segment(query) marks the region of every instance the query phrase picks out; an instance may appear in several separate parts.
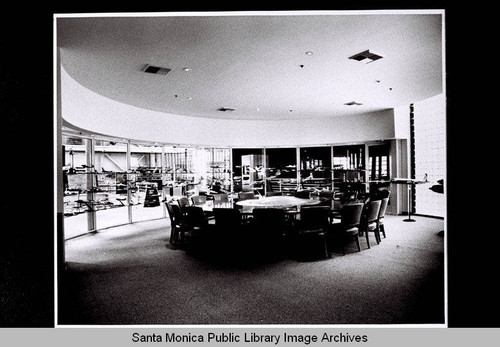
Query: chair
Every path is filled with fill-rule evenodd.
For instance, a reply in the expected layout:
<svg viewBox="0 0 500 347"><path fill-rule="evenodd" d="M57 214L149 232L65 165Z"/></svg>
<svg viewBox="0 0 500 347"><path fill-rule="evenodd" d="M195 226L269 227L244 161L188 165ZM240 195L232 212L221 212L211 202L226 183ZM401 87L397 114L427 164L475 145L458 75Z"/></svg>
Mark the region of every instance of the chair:
<svg viewBox="0 0 500 347"><path fill-rule="evenodd" d="M188 198L186 197L179 197L181 198L177 199L177 202L183 215L185 215L187 211L186 210L187 207L190 206L190 203Z"/></svg>
<svg viewBox="0 0 500 347"><path fill-rule="evenodd" d="M384 219L388 204L389 200L389 196L381 200L381 204L378 219L377 221L378 225L377 225L379 241L380 243L380 233L382 233L385 239L387 237L386 236L384 224Z"/></svg>
<svg viewBox="0 0 500 347"><path fill-rule="evenodd" d="M378 217L382 200L371 200L364 204L364 209L361 220L360 225L360 232L366 235L366 239L368 248L370 248L369 236L370 232L374 233L377 244L379 244L380 236L378 228L377 229L378 223Z"/></svg>
<svg viewBox="0 0 500 347"><path fill-rule="evenodd" d="M302 244L311 244L315 239L320 241L317 243L321 245L321 250L325 257L329 257L329 255L327 247L326 236L329 226L329 217L330 209L325 206L321 206L315 207L302 207L300 211L300 219L296 221L296 227L297 225L299 247L302 247Z"/></svg>
<svg viewBox="0 0 500 347"><path fill-rule="evenodd" d="M252 212L253 216L252 229L252 236L256 238L256 243L259 249L264 252L264 256L278 257L279 258L284 255L286 238L288 234L288 225L286 217L285 210L280 208L254 208Z"/></svg>
<svg viewBox="0 0 500 347"><path fill-rule="evenodd" d="M253 192L239 192L238 195L238 200L241 201L251 199L255 199L255 193Z"/></svg>
<svg viewBox="0 0 500 347"><path fill-rule="evenodd" d="M214 194L213 196L214 198L214 202L222 203L227 202L229 202L229 198L228 194L222 193L218 193L220 194Z"/></svg>
<svg viewBox="0 0 500 347"><path fill-rule="evenodd" d="M326 206L333 207L334 192L333 191L323 190L321 192L320 190L318 194L319 198L323 201L320 203L322 206Z"/></svg>
<svg viewBox="0 0 500 347"><path fill-rule="evenodd" d="M294 192L294 196L298 198L309 199L310 197L310 191L308 190L302 190Z"/></svg>
<svg viewBox="0 0 500 347"><path fill-rule="evenodd" d="M184 209L186 209L186 215L184 216L184 220L186 228L189 232L191 236L191 238L195 238L199 239L203 238L208 231L208 225L209 227L208 221L202 208L198 206L188 206Z"/></svg>
<svg viewBox="0 0 500 347"><path fill-rule="evenodd" d="M281 191L267 191L265 195L266 197L275 196L281 196L283 195Z"/></svg>
<svg viewBox="0 0 500 347"><path fill-rule="evenodd" d="M179 245L180 243L185 241L185 227L182 214L179 206L175 204L169 202L165 202L166 206L170 218L171 224L171 228L170 243L175 246Z"/></svg>
<svg viewBox="0 0 500 347"><path fill-rule="evenodd" d="M342 252L345 256L347 242L356 241L358 251L361 251L359 236L359 227L364 206L364 203L353 203L351 204L347 204L343 206L340 212L340 222L332 224L328 232L328 238L342 243Z"/></svg>
<svg viewBox="0 0 500 347"><path fill-rule="evenodd" d="M345 204L352 203L356 201L358 197L358 195L357 191L347 191L343 193L340 199L340 201L342 205Z"/></svg>
<svg viewBox="0 0 500 347"><path fill-rule="evenodd" d="M215 206L228 205L229 203L229 198L228 194L222 193L218 194L215 194L213 195L214 203Z"/></svg>
<svg viewBox="0 0 500 347"><path fill-rule="evenodd" d="M192 205L199 206L197 205L202 205L206 203L207 199L206 195L195 195L191 197L191 198Z"/></svg>
<svg viewBox="0 0 500 347"><path fill-rule="evenodd" d="M333 200L334 196L334 191L325 190L321 190L320 192L319 190L319 197L320 197Z"/></svg>
<svg viewBox="0 0 500 347"><path fill-rule="evenodd" d="M215 223L211 238L211 242L216 250L222 253L241 252L241 246L243 245L244 233L245 229L242 220L242 216L239 209L235 208L214 208L213 211Z"/></svg>
<svg viewBox="0 0 500 347"><path fill-rule="evenodd" d="M238 231L242 224L242 217L239 209L235 208L214 208L213 212L215 219L215 227L224 234L229 233L233 234Z"/></svg>

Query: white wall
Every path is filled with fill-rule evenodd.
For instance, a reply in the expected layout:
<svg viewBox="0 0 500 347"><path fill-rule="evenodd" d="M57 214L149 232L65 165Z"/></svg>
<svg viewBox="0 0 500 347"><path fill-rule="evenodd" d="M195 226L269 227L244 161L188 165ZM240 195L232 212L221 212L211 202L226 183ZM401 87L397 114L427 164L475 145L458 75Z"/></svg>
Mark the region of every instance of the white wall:
<svg viewBox="0 0 500 347"><path fill-rule="evenodd" d="M446 123L445 102L443 94L439 95L414 104L415 144L415 179L422 179L426 173L430 183L416 185L416 213L420 214L444 217L446 212L446 204L445 195L433 192L429 188L440 179L445 179L446 173Z"/></svg>
<svg viewBox="0 0 500 347"><path fill-rule="evenodd" d="M62 94L62 117L71 124L87 130L117 137L137 140L186 145L230 146L235 147L258 147L312 145L370 141L395 138L394 115L393 110L355 116L337 117L318 120L291 120L269 121L207 119L156 112L126 105L96 94L80 85L61 68Z"/></svg>

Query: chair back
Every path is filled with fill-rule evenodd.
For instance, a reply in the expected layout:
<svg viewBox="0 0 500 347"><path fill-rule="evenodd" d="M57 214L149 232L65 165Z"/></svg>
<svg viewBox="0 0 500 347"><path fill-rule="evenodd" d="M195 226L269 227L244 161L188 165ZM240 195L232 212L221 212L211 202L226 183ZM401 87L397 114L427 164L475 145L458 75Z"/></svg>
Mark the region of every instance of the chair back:
<svg viewBox="0 0 500 347"><path fill-rule="evenodd" d="M364 205L363 203L354 203L350 204L346 204L342 206L341 213L341 224L346 228L350 228L359 226L361 219L362 214Z"/></svg>
<svg viewBox="0 0 500 347"><path fill-rule="evenodd" d="M319 192L319 197L330 199L333 199L334 197L334 193L333 191L323 190Z"/></svg>
<svg viewBox="0 0 500 347"><path fill-rule="evenodd" d="M171 204L171 208L173 212L174 216L174 219L176 223L180 223L182 221L183 217L183 215L179 206L175 204Z"/></svg>
<svg viewBox="0 0 500 347"><path fill-rule="evenodd" d="M207 226L208 222L207 218L205 216L202 208L198 206L187 206L186 209L186 215L185 220L188 227L195 228L202 228L206 226Z"/></svg>
<svg viewBox="0 0 500 347"><path fill-rule="evenodd" d="M172 203L168 202L165 202L165 204L169 217L170 217L171 225L174 225L175 223L175 215L172 207Z"/></svg>
<svg viewBox="0 0 500 347"><path fill-rule="evenodd" d="M309 199L310 197L310 191L306 190L299 190L294 193L294 196L298 198Z"/></svg>
<svg viewBox="0 0 500 347"><path fill-rule="evenodd" d="M255 226L259 228L269 229L282 228L284 225L286 220L285 213L284 209L278 208L254 208L252 212Z"/></svg>
<svg viewBox="0 0 500 347"><path fill-rule="evenodd" d="M381 204L382 200L376 200L372 201L369 201L366 205L366 219L367 223L372 223L377 221L380 209Z"/></svg>
<svg viewBox="0 0 500 347"><path fill-rule="evenodd" d="M204 195L195 195L191 197L192 205L204 205L202 204L206 203L207 197Z"/></svg>
<svg viewBox="0 0 500 347"><path fill-rule="evenodd" d="M346 204L351 203L356 201L358 197L358 195L357 191L347 191L342 194L341 199L340 199L342 204Z"/></svg>
<svg viewBox="0 0 500 347"><path fill-rule="evenodd" d="M215 194L213 195L214 199L214 203L224 203L229 202L229 198L228 194L221 193L219 194Z"/></svg>
<svg viewBox="0 0 500 347"><path fill-rule="evenodd" d="M379 220L384 218L387 209L389 198L387 197L388 198L383 198L381 201L380 209L378 217Z"/></svg>
<svg viewBox="0 0 500 347"><path fill-rule="evenodd" d="M239 192L238 195L238 199L241 201L250 199L254 199L255 197L255 193L253 192Z"/></svg>
<svg viewBox="0 0 500 347"><path fill-rule="evenodd" d="M186 208L189 206L190 206L189 199L186 197L179 197L181 198L177 199L177 202L179 206L181 211L183 214L187 212Z"/></svg>
<svg viewBox="0 0 500 347"><path fill-rule="evenodd" d="M213 208L213 211L215 222L216 227L229 228L235 227L239 227L242 223L242 219L241 214L239 209L235 208Z"/></svg>
<svg viewBox="0 0 500 347"><path fill-rule="evenodd" d="M324 229L328 227L329 223L329 211L330 211L329 207L323 206L316 206L312 207L301 207L300 212L300 223L301 229Z"/></svg>

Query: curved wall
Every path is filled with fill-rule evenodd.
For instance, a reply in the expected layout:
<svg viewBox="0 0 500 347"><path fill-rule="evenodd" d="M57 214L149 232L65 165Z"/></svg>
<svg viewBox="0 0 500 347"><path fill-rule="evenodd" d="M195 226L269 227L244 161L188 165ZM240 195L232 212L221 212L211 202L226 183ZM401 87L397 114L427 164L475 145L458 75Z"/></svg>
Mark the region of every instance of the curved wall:
<svg viewBox="0 0 500 347"><path fill-rule="evenodd" d="M76 126L94 132L122 138L171 144L240 147L262 147L316 145L370 141L395 138L394 109L369 114L314 120L233 120L213 119L175 115L147 110L120 103L97 94L83 87L68 75L61 66L61 110L62 118Z"/></svg>

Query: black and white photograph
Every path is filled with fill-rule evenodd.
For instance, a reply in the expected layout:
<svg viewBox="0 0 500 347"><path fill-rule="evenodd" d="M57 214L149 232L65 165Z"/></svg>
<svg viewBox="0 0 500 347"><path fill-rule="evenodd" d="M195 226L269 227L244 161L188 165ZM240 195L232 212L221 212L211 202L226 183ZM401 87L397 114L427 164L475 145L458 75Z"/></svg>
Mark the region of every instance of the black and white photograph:
<svg viewBox="0 0 500 347"><path fill-rule="evenodd" d="M370 325L445 325L446 153L446 101L444 83L444 11L311 11L279 12L59 15L55 17L57 85L57 212L60 216L58 325L268 325L281 324Z"/></svg>
<svg viewBox="0 0 500 347"><path fill-rule="evenodd" d="M3 127L2 248L0 255L0 341L2 345L131 345L155 343L182 345L329 345L333 343L361 343L366 346L441 345L493 346L500 329L468 329L500 327L496 313L494 230L494 191L483 186L494 184L493 160L479 159L488 146L474 135L485 137L483 110L492 103L466 104L480 85L464 82L468 74L480 75L463 54L472 37L472 28L458 10L438 3L405 8L388 4L327 7L257 8L235 9L214 4L154 6L150 4L93 7L88 3L32 7L17 3L0 24L0 111Z"/></svg>

